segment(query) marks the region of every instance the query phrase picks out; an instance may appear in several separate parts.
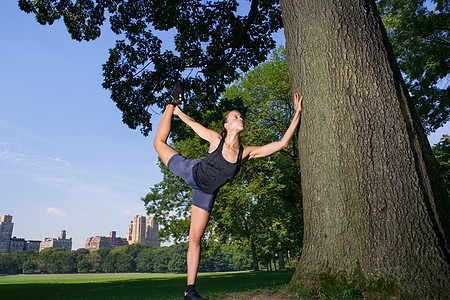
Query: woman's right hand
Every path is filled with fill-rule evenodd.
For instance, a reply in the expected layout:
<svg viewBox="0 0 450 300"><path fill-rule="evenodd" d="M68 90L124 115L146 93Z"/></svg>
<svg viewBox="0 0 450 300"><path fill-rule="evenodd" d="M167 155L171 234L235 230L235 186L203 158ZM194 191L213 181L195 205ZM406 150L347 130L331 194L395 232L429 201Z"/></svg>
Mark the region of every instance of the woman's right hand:
<svg viewBox="0 0 450 300"><path fill-rule="evenodd" d="M180 108L177 106L176 105L173 113L173 114L179 116L179 113L182 112Z"/></svg>
<svg viewBox="0 0 450 300"><path fill-rule="evenodd" d="M294 95L294 107L295 111L301 113L302 107L302 102L303 96L299 96L298 92L297 94L296 92Z"/></svg>

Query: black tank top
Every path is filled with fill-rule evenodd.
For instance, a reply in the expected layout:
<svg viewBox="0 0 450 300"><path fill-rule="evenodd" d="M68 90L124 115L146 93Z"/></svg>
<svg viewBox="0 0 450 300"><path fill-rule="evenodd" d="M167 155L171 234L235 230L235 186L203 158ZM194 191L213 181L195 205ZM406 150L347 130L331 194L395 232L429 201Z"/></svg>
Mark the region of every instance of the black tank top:
<svg viewBox="0 0 450 300"><path fill-rule="evenodd" d="M193 178L200 189L204 192L210 194L214 194L224 185L234 177L236 176L240 169L240 165L242 157L243 148L241 145L236 163L231 163L225 160L222 154L222 150L224 142L222 138L218 147L214 152L207 154L203 160L196 164L193 168Z"/></svg>

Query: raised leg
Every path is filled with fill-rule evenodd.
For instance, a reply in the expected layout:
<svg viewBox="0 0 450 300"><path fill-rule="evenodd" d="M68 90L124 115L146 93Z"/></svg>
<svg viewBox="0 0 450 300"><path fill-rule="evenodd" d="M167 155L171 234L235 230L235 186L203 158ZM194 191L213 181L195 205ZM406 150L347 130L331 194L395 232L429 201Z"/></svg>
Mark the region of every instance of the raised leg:
<svg viewBox="0 0 450 300"><path fill-rule="evenodd" d="M173 113L175 106L168 104L161 118L156 134L155 139L153 143L155 149L163 162L167 166L169 159L174 155L179 153L167 144L167 140L170 133L171 128L171 124Z"/></svg>

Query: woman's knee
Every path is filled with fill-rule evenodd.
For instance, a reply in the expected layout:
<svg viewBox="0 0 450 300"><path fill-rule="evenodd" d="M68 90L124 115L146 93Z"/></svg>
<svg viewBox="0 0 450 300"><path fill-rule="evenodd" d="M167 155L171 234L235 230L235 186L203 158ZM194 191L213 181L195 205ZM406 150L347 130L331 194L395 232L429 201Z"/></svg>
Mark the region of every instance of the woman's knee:
<svg viewBox="0 0 450 300"><path fill-rule="evenodd" d="M192 233L192 231L189 235L189 244L198 245L200 244L202 236L202 234Z"/></svg>

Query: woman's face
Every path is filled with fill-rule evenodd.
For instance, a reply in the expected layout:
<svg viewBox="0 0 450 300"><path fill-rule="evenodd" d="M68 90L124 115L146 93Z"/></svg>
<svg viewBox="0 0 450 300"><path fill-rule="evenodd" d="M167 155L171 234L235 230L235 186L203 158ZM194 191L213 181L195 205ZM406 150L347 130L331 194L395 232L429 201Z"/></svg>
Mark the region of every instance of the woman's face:
<svg viewBox="0 0 450 300"><path fill-rule="evenodd" d="M229 112L226 123L224 125L228 132L231 131L236 130L234 131L240 132L244 130L244 121L242 116L240 112L235 110L230 112Z"/></svg>

